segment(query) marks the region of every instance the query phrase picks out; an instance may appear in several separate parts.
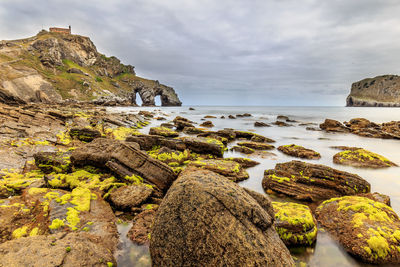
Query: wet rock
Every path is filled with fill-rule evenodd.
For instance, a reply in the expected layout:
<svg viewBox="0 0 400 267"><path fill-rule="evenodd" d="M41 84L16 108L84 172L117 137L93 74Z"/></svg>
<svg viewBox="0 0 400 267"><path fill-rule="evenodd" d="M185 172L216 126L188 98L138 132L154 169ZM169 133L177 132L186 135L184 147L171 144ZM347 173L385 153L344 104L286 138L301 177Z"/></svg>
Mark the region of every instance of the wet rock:
<svg viewBox="0 0 400 267"><path fill-rule="evenodd" d="M204 132L204 130L199 128L193 127L185 127L183 130L184 133L187 134L200 134Z"/></svg>
<svg viewBox="0 0 400 267"><path fill-rule="evenodd" d="M218 130L215 134L217 135L225 138L229 141L231 141L235 139L236 138L236 134L234 130L232 129L226 128L222 130Z"/></svg>
<svg viewBox="0 0 400 267"><path fill-rule="evenodd" d="M131 144L139 144L139 148L142 150L147 150L145 151L151 150L151 149L156 146L165 147L171 148L170 149L182 151L186 149L186 146L181 140L177 139L171 139L156 135L139 135L135 136L131 136L126 138L126 141Z"/></svg>
<svg viewBox="0 0 400 267"><path fill-rule="evenodd" d="M194 108L190 107L189 110L194 111L192 110L196 110Z"/></svg>
<svg viewBox="0 0 400 267"><path fill-rule="evenodd" d="M253 149L249 148L245 146L234 146L230 149L236 152L242 153L245 154L252 154L256 151Z"/></svg>
<svg viewBox="0 0 400 267"><path fill-rule="evenodd" d="M162 127L164 127L172 129L175 127L173 124L169 123L163 123L159 125Z"/></svg>
<svg viewBox="0 0 400 267"><path fill-rule="evenodd" d="M254 126L257 127L270 127L272 126L267 123L257 121L257 122L254 123Z"/></svg>
<svg viewBox="0 0 400 267"><path fill-rule="evenodd" d="M286 127L293 126L285 122L281 121L276 121L272 124L276 125L280 127Z"/></svg>
<svg viewBox="0 0 400 267"><path fill-rule="evenodd" d="M214 124L210 121L206 121L201 124L200 125L200 126L209 128L214 127Z"/></svg>
<svg viewBox="0 0 400 267"><path fill-rule="evenodd" d="M323 123L319 125L321 129L326 131L329 132L350 132L350 129L342 124L341 122L334 120L330 119L326 119Z"/></svg>
<svg viewBox="0 0 400 267"><path fill-rule="evenodd" d="M235 131L236 137L237 138L244 138L248 140L250 140L254 142L259 142L272 143L276 141L272 139L271 139L255 133L246 131Z"/></svg>
<svg viewBox="0 0 400 267"><path fill-rule="evenodd" d="M243 113L245 114L237 114L236 117L251 117L252 115L248 113Z"/></svg>
<svg viewBox="0 0 400 267"><path fill-rule="evenodd" d="M242 168L241 164L234 162L236 161L208 159L210 160L200 160L194 161L189 163L189 166L193 166L204 169L210 170L223 176L235 182L237 182L245 180L249 178L249 176L247 172Z"/></svg>
<svg viewBox="0 0 400 267"><path fill-rule="evenodd" d="M143 110L139 111L138 115L139 115L149 118L153 118L154 116L154 114L153 113L149 111L148 111Z"/></svg>
<svg viewBox="0 0 400 267"><path fill-rule="evenodd" d="M321 155L317 152L313 150L305 148L304 147L293 144L289 145L286 145L280 146L279 145L278 150L285 154L295 157L310 159L320 159L321 157Z"/></svg>
<svg viewBox="0 0 400 267"><path fill-rule="evenodd" d="M156 211L152 209L148 210L146 210L138 214L133 220L133 224L127 235L135 244L142 245L150 245L150 238L151 228L153 224L156 213Z"/></svg>
<svg viewBox="0 0 400 267"><path fill-rule="evenodd" d="M151 135L157 135L167 137L178 137L179 135L179 133L168 128L164 127L151 127L149 133Z"/></svg>
<svg viewBox="0 0 400 267"><path fill-rule="evenodd" d="M204 116L203 118L207 119L212 118L216 118L216 116L208 115Z"/></svg>
<svg viewBox="0 0 400 267"><path fill-rule="evenodd" d="M361 148L351 147L341 147L346 150L333 155L333 162L337 164L348 165L356 167L375 168L382 168L394 166L398 166L386 158L380 155Z"/></svg>
<svg viewBox="0 0 400 267"><path fill-rule="evenodd" d="M150 187L143 185L132 185L128 186L123 186L113 191L110 195L110 200L113 205L119 209L127 209L138 206L146 201L151 195L153 191Z"/></svg>
<svg viewBox="0 0 400 267"><path fill-rule="evenodd" d="M72 128L69 132L70 136L73 138L75 138L81 141L87 142L91 142L92 141L96 138L101 137L101 133L99 131L88 128Z"/></svg>
<svg viewBox="0 0 400 267"><path fill-rule="evenodd" d="M160 121L165 120L167 119L164 117L157 117L153 118Z"/></svg>
<svg viewBox="0 0 400 267"><path fill-rule="evenodd" d="M225 147L223 143L217 139L200 137L185 137L181 138L181 139L184 144L185 144L187 148L196 153L203 154L211 154L220 157L222 157L224 153L225 149Z"/></svg>
<svg viewBox="0 0 400 267"><path fill-rule="evenodd" d="M285 121L289 120L289 117L284 115L278 115L276 119L278 120Z"/></svg>
<svg viewBox="0 0 400 267"><path fill-rule="evenodd" d="M347 252L360 259L365 262L376 264L400 264L400 251L399 247L400 237L400 221L396 213L388 206L380 202L377 202L367 198L356 196L345 196L338 198L333 198L323 202L316 210L316 217L319 223L332 235L337 239Z"/></svg>
<svg viewBox="0 0 400 267"><path fill-rule="evenodd" d="M380 202L390 207L391 205L391 201L389 196L376 192L372 193L368 193L358 194L358 196L365 197L370 199L374 201Z"/></svg>
<svg viewBox="0 0 400 267"><path fill-rule="evenodd" d="M242 146L253 149L258 150L270 150L275 148L274 146L269 144L257 142L241 142L237 143L238 146Z"/></svg>
<svg viewBox="0 0 400 267"><path fill-rule="evenodd" d="M224 117L223 115L219 118L224 119L225 119L225 115Z"/></svg>
<svg viewBox="0 0 400 267"><path fill-rule="evenodd" d="M151 234L150 248L153 264L157 266L244 266L248 265L267 266L294 266L294 262L286 248L273 228L273 215L265 209L253 198L240 187L231 182L227 179L211 171L192 168L187 168L170 189L157 212Z"/></svg>
<svg viewBox="0 0 400 267"><path fill-rule="evenodd" d="M299 161L293 161L289 162L276 164L275 169L265 171L262 185L265 190L269 189L275 192L284 194L299 200L312 201L317 201L339 196L348 195L354 195L360 193L366 193L370 192L370 184L358 175L334 169L324 165L313 164Z"/></svg>
<svg viewBox="0 0 400 267"><path fill-rule="evenodd" d="M23 190L36 184L42 184L44 180L44 175L42 172L35 170L25 173L15 172L4 170L0 170L0 198L5 198L16 195L21 194Z"/></svg>
<svg viewBox="0 0 400 267"><path fill-rule="evenodd" d="M177 116L173 121L174 124L177 130L180 131L184 129L186 127L194 127L193 124L193 122L183 117Z"/></svg>
<svg viewBox="0 0 400 267"><path fill-rule="evenodd" d="M224 160L227 160L234 161L240 164L243 168L247 168L256 166L256 165L260 164L260 163L251 159L245 158L236 158L230 157L232 158L224 158Z"/></svg>
<svg viewBox="0 0 400 267"><path fill-rule="evenodd" d="M112 172L116 173L119 177L123 178L127 176L138 175L144 179L145 181L155 185L162 190L167 190L172 183L176 179L176 175L170 167L160 161L154 159L141 150L126 144L121 144L111 153L111 160L106 163L106 165Z"/></svg>
<svg viewBox="0 0 400 267"><path fill-rule="evenodd" d="M229 115L228 118L231 119L236 119L236 117L232 115Z"/></svg>
<svg viewBox="0 0 400 267"><path fill-rule="evenodd" d="M71 153L55 152L39 152L35 154L34 155L35 163L38 168L43 172L47 174L54 172L59 173L67 172L71 170L70 157Z"/></svg>
<svg viewBox="0 0 400 267"><path fill-rule="evenodd" d="M275 212L275 228L283 242L288 246L311 245L316 241L317 235L318 229L317 231L316 221L312 214L311 210L308 206L300 204L288 202L272 202L273 207Z"/></svg>

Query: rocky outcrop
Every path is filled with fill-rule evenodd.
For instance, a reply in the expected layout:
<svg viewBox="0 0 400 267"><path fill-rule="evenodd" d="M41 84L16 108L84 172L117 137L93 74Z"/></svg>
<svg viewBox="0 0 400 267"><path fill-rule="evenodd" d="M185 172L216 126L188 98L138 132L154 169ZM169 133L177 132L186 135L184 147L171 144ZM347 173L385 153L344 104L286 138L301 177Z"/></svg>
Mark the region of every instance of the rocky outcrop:
<svg viewBox="0 0 400 267"><path fill-rule="evenodd" d="M271 202L264 196L262 200L263 205L257 201L239 186L225 178L211 171L194 168L187 168L174 183L158 209L151 234L150 245L150 251L152 258L152 265L158 266L295 266L289 252L280 239L273 226L274 216L271 207Z"/></svg>
<svg viewBox="0 0 400 267"><path fill-rule="evenodd" d="M17 104L33 102L59 103L69 99L80 101L91 101L96 104L107 105L136 105L136 94L138 93L142 100L144 106L155 106L155 96L160 96L162 106L180 106L181 103L174 89L158 82L137 77L133 66L123 64L115 57L108 57L98 52L96 47L91 40L87 37L77 35L48 32L43 30L34 37L12 41L0 41L0 102L11 104Z"/></svg>
<svg viewBox="0 0 400 267"><path fill-rule="evenodd" d="M380 202L374 201L368 198L356 196L346 196L344 197L330 199L322 203L316 210L316 216L319 223L332 235L336 238L345 249L349 253L365 262L376 264L391 264L396 265L400 264L400 251L399 247L400 241L400 221L398 215L388 206Z"/></svg>
<svg viewBox="0 0 400 267"><path fill-rule="evenodd" d="M374 78L369 78L356 82L352 84L351 91L349 95L346 100L346 106L357 106L380 107L400 107L400 76L394 75L384 75L382 76L378 76Z"/></svg>
<svg viewBox="0 0 400 267"><path fill-rule="evenodd" d="M360 193L368 193L370 190L370 184L360 176L328 167L329 166L308 163L299 161L293 161L289 162L276 164L275 169L265 170L262 186L266 191L271 190L274 192L286 195L300 200L311 201L319 201L334 197L346 195L354 195Z"/></svg>
<svg viewBox="0 0 400 267"><path fill-rule="evenodd" d="M333 162L337 164L348 165L356 167L375 168L384 168L394 166L398 166L386 158L380 155L364 149L355 147L339 147L345 151L343 151L338 153L333 156Z"/></svg>

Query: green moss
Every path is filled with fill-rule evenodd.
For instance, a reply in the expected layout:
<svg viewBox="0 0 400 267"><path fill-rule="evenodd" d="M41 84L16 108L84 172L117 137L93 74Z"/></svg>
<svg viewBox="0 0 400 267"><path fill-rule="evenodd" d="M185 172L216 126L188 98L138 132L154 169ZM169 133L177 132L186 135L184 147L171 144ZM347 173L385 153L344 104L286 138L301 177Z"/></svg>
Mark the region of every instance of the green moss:
<svg viewBox="0 0 400 267"><path fill-rule="evenodd" d="M64 221L60 219L54 219L49 227L49 228L53 230L58 229L63 226L64 226Z"/></svg>
<svg viewBox="0 0 400 267"><path fill-rule="evenodd" d="M28 228L27 226L23 226L23 227L18 228L13 231L12 236L15 239L17 239L27 235L27 228Z"/></svg>
<svg viewBox="0 0 400 267"><path fill-rule="evenodd" d="M29 194L32 195L44 193L45 193L49 190L46 188L30 188L28 191Z"/></svg>
<svg viewBox="0 0 400 267"><path fill-rule="evenodd" d="M80 212L73 208L67 208L67 212L66 215L67 215L66 219L68 223L68 226L73 230L77 230L78 228L76 227L79 223L80 222L79 213Z"/></svg>
<svg viewBox="0 0 400 267"><path fill-rule="evenodd" d="M289 202L272 202L273 207L275 212L275 220L286 222L291 225L303 225L305 231L315 226L314 220L311 211L308 206L300 204Z"/></svg>
<svg viewBox="0 0 400 267"><path fill-rule="evenodd" d="M381 236L371 236L367 241L367 242L372 253L375 253L378 257L383 258L384 258L388 255L389 251L389 245L385 238Z"/></svg>
<svg viewBox="0 0 400 267"><path fill-rule="evenodd" d="M354 150L348 150L338 153L339 157L343 159L347 159L352 160L363 162L374 161L378 161L387 165L387 166L391 166L392 164L388 159L378 154L369 151L364 149L358 149Z"/></svg>
<svg viewBox="0 0 400 267"><path fill-rule="evenodd" d="M141 133L135 129L133 128L123 127L120 127L112 129L110 128L106 128L105 130L105 134L108 136L117 140L125 140L128 136L135 135L140 135Z"/></svg>
<svg viewBox="0 0 400 267"><path fill-rule="evenodd" d="M65 248L67 253L71 251L71 247L67 247Z"/></svg>
<svg viewBox="0 0 400 267"><path fill-rule="evenodd" d="M76 187L78 188L73 189L71 193L72 199L70 202L72 204L76 205L74 208L79 211L89 211L90 209L90 203L92 198L92 194L90 190L86 188Z"/></svg>
<svg viewBox="0 0 400 267"><path fill-rule="evenodd" d="M36 227L34 228L30 231L29 236L37 236L39 233L39 229L40 228Z"/></svg>
<svg viewBox="0 0 400 267"><path fill-rule="evenodd" d="M286 182L290 182L291 180L291 178L285 177L281 177L274 175L276 174L270 174L272 175L268 175L268 178L272 179L280 183L282 183L286 181Z"/></svg>
<svg viewBox="0 0 400 267"><path fill-rule="evenodd" d="M114 266L112 262L107 262L107 267L113 267Z"/></svg>

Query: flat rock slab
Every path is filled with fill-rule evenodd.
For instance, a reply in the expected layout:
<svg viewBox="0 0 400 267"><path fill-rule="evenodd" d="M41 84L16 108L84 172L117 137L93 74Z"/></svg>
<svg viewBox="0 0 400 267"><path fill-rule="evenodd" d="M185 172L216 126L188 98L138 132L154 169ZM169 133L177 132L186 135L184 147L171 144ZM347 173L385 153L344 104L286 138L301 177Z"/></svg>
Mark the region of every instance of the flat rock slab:
<svg viewBox="0 0 400 267"><path fill-rule="evenodd" d="M317 152L313 150L305 148L301 146L293 144L289 145L286 145L280 146L279 145L278 150L285 154L295 157L310 159L320 159L321 157L321 155Z"/></svg>
<svg viewBox="0 0 400 267"><path fill-rule="evenodd" d="M241 168L246 168L253 167L260 164L260 163L254 160L246 158L236 158L230 157L232 158L224 158L224 160L225 160L233 161L238 163L243 167Z"/></svg>
<svg viewBox="0 0 400 267"><path fill-rule="evenodd" d="M236 136L236 138L244 138L250 140L254 142L259 142L272 143L276 141L272 139L266 137L252 132L244 131L234 131Z"/></svg>
<svg viewBox="0 0 400 267"><path fill-rule="evenodd" d="M179 135L179 133L173 130L166 127L152 127L151 129L150 127L149 134L152 135L157 135L167 137L178 137Z"/></svg>
<svg viewBox="0 0 400 267"><path fill-rule="evenodd" d="M388 206L380 202L374 201L368 198L356 196L344 196L346 197L333 198L323 202L316 210L316 216L319 223L332 235L336 238L345 249L349 253L365 262L376 264L400 264L400 220L396 213Z"/></svg>
<svg viewBox="0 0 400 267"><path fill-rule="evenodd" d="M305 205L289 202L272 202L275 214L275 227L280 237L284 243L288 246L299 246L304 245L309 246L313 244L316 240L318 232L316 222L309 207Z"/></svg>
<svg viewBox="0 0 400 267"><path fill-rule="evenodd" d="M92 141L96 138L101 137L101 133L97 130L92 129L88 128L80 128L77 127L70 129L69 134L72 138L75 138L81 141L87 142L91 142Z"/></svg>
<svg viewBox="0 0 400 267"><path fill-rule="evenodd" d="M275 148L274 146L269 144L259 142L255 142L251 141L249 142L240 142L236 144L239 146L243 146L251 149L260 150L270 150Z"/></svg>
<svg viewBox="0 0 400 267"><path fill-rule="evenodd" d="M355 167L374 168L384 168L394 166L398 166L386 158L380 155L367 150L361 148L351 147L342 147L343 151L338 153L333 156L333 162L337 164L348 165Z"/></svg>
<svg viewBox="0 0 400 267"><path fill-rule="evenodd" d="M296 199L310 201L318 201L327 199L333 197L348 195L354 195L360 193L366 193L370 192L370 184L358 175L334 169L324 165L313 164L299 161L292 161L290 162L276 164L275 169L265 171L262 183L264 190L271 190L275 192L287 195Z"/></svg>
<svg viewBox="0 0 400 267"><path fill-rule="evenodd" d="M212 138L196 137L184 137L180 139L184 144L185 144L187 148L196 153L203 154L211 154L220 157L222 157L224 153L225 149L225 148L224 144L220 141L216 139Z"/></svg>
<svg viewBox="0 0 400 267"><path fill-rule="evenodd" d="M153 266L295 266L292 257L273 227L273 214L263 207L241 187L212 171L189 167L178 178L168 192L158 210L151 233L150 250ZM271 205L268 199L264 197L266 204Z"/></svg>
<svg viewBox="0 0 400 267"><path fill-rule="evenodd" d="M150 188L144 185L132 185L128 186L123 186L113 191L110 195L110 200L114 206L120 209L129 209L138 206L143 203L152 195L153 189Z"/></svg>
<svg viewBox="0 0 400 267"><path fill-rule="evenodd" d="M200 168L207 169L219 174L235 182L237 182L245 180L249 178L249 177L248 173L244 170L240 164L234 161L224 160L217 160L212 159L208 160L200 160L194 161L189 164L189 166L194 166Z"/></svg>

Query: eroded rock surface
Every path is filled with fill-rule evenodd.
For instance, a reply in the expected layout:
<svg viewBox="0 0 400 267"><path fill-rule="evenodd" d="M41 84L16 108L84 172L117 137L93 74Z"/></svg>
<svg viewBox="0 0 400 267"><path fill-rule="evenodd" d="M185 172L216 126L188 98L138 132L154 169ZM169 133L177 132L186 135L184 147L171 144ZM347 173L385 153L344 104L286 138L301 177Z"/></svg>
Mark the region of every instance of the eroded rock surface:
<svg viewBox="0 0 400 267"><path fill-rule="evenodd" d="M368 193L370 190L370 184L358 175L334 169L324 165L313 164L299 161L293 161L289 162L276 164L275 169L265 171L262 183L264 189L287 195L296 199L311 201L317 201L339 196L348 195L354 195L358 193Z"/></svg>
<svg viewBox="0 0 400 267"><path fill-rule="evenodd" d="M289 145L287 145L279 146L277 149L285 154L296 157L310 159L320 159L321 157L321 155L317 152L313 150L305 148L304 147L293 144Z"/></svg>
<svg viewBox="0 0 400 267"><path fill-rule="evenodd" d="M338 153L333 156L333 162L337 164L348 165L356 167L375 168L384 168L394 166L398 166L386 158L380 155L367 150L361 148L351 147L344 147L344 151Z"/></svg>
<svg viewBox="0 0 400 267"><path fill-rule="evenodd" d="M151 233L150 248L153 264L157 266L241 266L245 265L272 266L294 266L293 260L272 225L274 216L265 209L253 198L240 187L227 179L211 171L192 168L188 168L178 178L168 192L158 210Z"/></svg>

